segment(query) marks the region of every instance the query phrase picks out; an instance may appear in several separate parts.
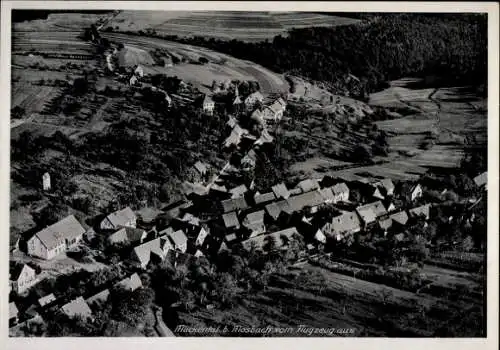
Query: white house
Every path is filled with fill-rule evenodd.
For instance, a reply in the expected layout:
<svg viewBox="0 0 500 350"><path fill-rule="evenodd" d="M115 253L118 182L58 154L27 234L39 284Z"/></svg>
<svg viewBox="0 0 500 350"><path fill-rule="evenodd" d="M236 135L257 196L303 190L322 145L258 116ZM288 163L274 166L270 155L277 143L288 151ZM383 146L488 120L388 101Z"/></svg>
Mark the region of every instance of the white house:
<svg viewBox="0 0 500 350"><path fill-rule="evenodd" d="M255 105L257 103L262 103L264 99L263 95L258 91L257 91L253 93L249 95L248 95L244 102L247 109L252 109Z"/></svg>
<svg viewBox="0 0 500 350"><path fill-rule="evenodd" d="M333 194L335 198L334 202L347 202L349 197L349 190L348 186L344 183L339 183L331 187Z"/></svg>
<svg viewBox="0 0 500 350"><path fill-rule="evenodd" d="M114 230L118 229L122 227L136 227L136 219L137 219L135 214L130 207L126 207L126 208L116 211L110 214L100 222L100 228L103 230Z"/></svg>
<svg viewBox="0 0 500 350"><path fill-rule="evenodd" d="M138 82L138 80L136 76L134 75L132 76L131 77L129 81L129 85L132 86L136 85Z"/></svg>
<svg viewBox="0 0 500 350"><path fill-rule="evenodd" d="M286 109L286 103L281 97L276 100L270 105L264 107L263 114L263 118L266 120L271 120L276 121L281 120Z"/></svg>
<svg viewBox="0 0 500 350"><path fill-rule="evenodd" d="M208 235L208 231L204 229L206 228L200 227L196 236L195 245L198 246L202 246L205 240Z"/></svg>
<svg viewBox="0 0 500 350"><path fill-rule="evenodd" d="M15 263L10 266L9 279L11 282L12 289L18 294L22 294L39 282L38 281L35 270L26 264L21 264Z"/></svg>
<svg viewBox="0 0 500 350"><path fill-rule="evenodd" d="M51 181L50 174L47 172L43 174L42 179L43 190L45 191L49 191L51 188Z"/></svg>
<svg viewBox="0 0 500 350"><path fill-rule="evenodd" d="M134 75L137 75L138 77L142 77L144 76L144 72L142 67L139 65L135 68L134 73Z"/></svg>
<svg viewBox="0 0 500 350"><path fill-rule="evenodd" d="M62 253L66 252L67 249L73 247L81 241L86 230L81 225L72 214L56 223L38 232L27 241L27 251L29 255L35 256L44 259L49 260Z"/></svg>
<svg viewBox="0 0 500 350"><path fill-rule="evenodd" d="M203 110L206 114L212 115L215 107L215 102L207 95L205 95L202 106Z"/></svg>

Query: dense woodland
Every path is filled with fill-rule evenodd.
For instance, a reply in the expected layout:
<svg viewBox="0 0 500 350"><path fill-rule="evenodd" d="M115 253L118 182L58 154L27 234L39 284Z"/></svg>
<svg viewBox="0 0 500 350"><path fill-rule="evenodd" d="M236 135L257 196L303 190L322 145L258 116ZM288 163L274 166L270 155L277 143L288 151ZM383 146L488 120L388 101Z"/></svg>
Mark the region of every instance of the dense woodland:
<svg viewBox="0 0 500 350"><path fill-rule="evenodd" d="M342 92L347 88L345 78L349 73L360 79L359 97L382 88L386 81L409 75L416 76L431 76L438 75L449 82L464 82L468 84L485 84L487 74L487 16L480 14L449 15L415 14L366 14L360 16L364 21L360 24L327 28L319 27L290 30L288 37L276 36L272 42L247 43L235 40L227 41L197 37L191 38L165 37L168 39L210 48L240 58L247 59L279 72L288 72L301 75L311 79L330 83L333 89Z"/></svg>

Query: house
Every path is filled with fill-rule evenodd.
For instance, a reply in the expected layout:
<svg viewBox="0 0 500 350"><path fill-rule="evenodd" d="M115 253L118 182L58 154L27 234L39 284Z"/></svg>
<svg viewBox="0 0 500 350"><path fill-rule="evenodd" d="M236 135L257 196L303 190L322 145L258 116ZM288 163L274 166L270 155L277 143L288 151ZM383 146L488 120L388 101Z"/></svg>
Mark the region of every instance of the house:
<svg viewBox="0 0 500 350"><path fill-rule="evenodd" d="M340 241L344 236L358 232L361 230L361 222L356 212L346 212L334 218L328 223L323 226L322 231L326 236L332 237Z"/></svg>
<svg viewBox="0 0 500 350"><path fill-rule="evenodd" d="M257 250L261 250L265 251L269 250L270 241L274 241L274 249L282 248L287 246L290 240L299 235L295 227L292 227L287 229L267 234L259 235L248 239L242 242L243 248L250 251L253 247Z"/></svg>
<svg viewBox="0 0 500 350"><path fill-rule="evenodd" d="M178 230L168 235L169 238L175 250L185 253L187 249L187 244L188 240L186 236L182 230Z"/></svg>
<svg viewBox="0 0 500 350"><path fill-rule="evenodd" d="M186 212L182 218L180 220L183 222L188 223L192 225L197 226L200 224L200 220L199 218L194 216L193 214L189 213Z"/></svg>
<svg viewBox="0 0 500 350"><path fill-rule="evenodd" d="M208 231L204 228L202 227L198 227L195 241L195 245L199 247L200 246L202 246L205 240L208 235Z"/></svg>
<svg viewBox="0 0 500 350"><path fill-rule="evenodd" d="M259 146L264 144L267 143L272 143L274 139L268 132L267 129L264 129L261 134L259 138L254 143L255 146Z"/></svg>
<svg viewBox="0 0 500 350"><path fill-rule="evenodd" d="M221 203L223 208L224 213L225 213L238 210L244 210L249 208L249 207L244 197L239 197L237 198L233 198L225 200L224 199Z"/></svg>
<svg viewBox="0 0 500 350"><path fill-rule="evenodd" d="M274 186L272 186L272 190L276 197L278 199L282 198L285 199L289 198L290 194L285 184L281 183Z"/></svg>
<svg viewBox="0 0 500 350"><path fill-rule="evenodd" d="M378 224L381 230L385 233L387 232L390 227L392 227L393 223L393 221L391 218L388 218L384 219L380 219L378 222Z"/></svg>
<svg viewBox="0 0 500 350"><path fill-rule="evenodd" d="M9 305L9 326L11 326L15 325L18 321L18 316L19 312L15 303L14 302L10 302Z"/></svg>
<svg viewBox="0 0 500 350"><path fill-rule="evenodd" d="M144 76L144 72L142 67L139 65L137 65L134 71L134 75L139 76L137 77L142 77Z"/></svg>
<svg viewBox="0 0 500 350"><path fill-rule="evenodd" d="M246 134L248 134L248 130L242 128L237 124L232 130L230 134L226 139L224 142L224 146L227 148L233 145L238 146L241 141L242 136Z"/></svg>
<svg viewBox="0 0 500 350"><path fill-rule="evenodd" d="M254 168L256 164L257 158L256 152L252 149L242 158L241 163L242 170L243 169L250 169Z"/></svg>
<svg viewBox="0 0 500 350"><path fill-rule="evenodd" d="M209 192L209 188L208 188L201 183L200 182L194 183L188 181L184 181L181 186L182 188L183 193L187 196L192 196L190 195L195 194L199 196L203 196L207 194Z"/></svg>
<svg viewBox="0 0 500 350"><path fill-rule="evenodd" d="M233 108L237 111L239 111L243 102L242 101L239 95L236 95L233 101ZM237 92L237 89L236 90Z"/></svg>
<svg viewBox="0 0 500 350"><path fill-rule="evenodd" d="M147 236L147 234L145 230L140 229L132 227L121 227L121 228L109 236L108 237L108 242L112 244L136 244L144 242Z"/></svg>
<svg viewBox="0 0 500 350"><path fill-rule="evenodd" d="M426 204L415 208L409 209L409 211L410 217L414 217L412 218L419 217L424 217L427 221L430 217L430 209L431 205L430 204Z"/></svg>
<svg viewBox="0 0 500 350"><path fill-rule="evenodd" d="M225 251L228 252L229 250L229 249L226 243L224 242L222 242L218 250L218 253L221 253Z"/></svg>
<svg viewBox="0 0 500 350"><path fill-rule="evenodd" d="M319 229L318 229L314 235L315 242L316 241L320 243L325 244L326 244L326 237L323 232Z"/></svg>
<svg viewBox="0 0 500 350"><path fill-rule="evenodd" d="M195 255L194 253L194 257L199 258L204 256L203 252L199 250L196 250Z"/></svg>
<svg viewBox="0 0 500 350"><path fill-rule="evenodd" d="M241 227L240 226L236 212L233 211L228 213L223 214L223 221L226 228L227 229L229 230L234 229L238 229Z"/></svg>
<svg viewBox="0 0 500 350"><path fill-rule="evenodd" d="M129 80L129 84L130 86L134 86L138 84L138 78L134 75L132 75Z"/></svg>
<svg viewBox="0 0 500 350"><path fill-rule="evenodd" d="M324 203L324 197L322 196L320 191L316 190L300 194L296 196L290 197L287 200L289 206L292 211L289 213L297 212L305 208L310 207L312 213L316 212L318 206Z"/></svg>
<svg viewBox="0 0 500 350"><path fill-rule="evenodd" d="M344 183L338 183L331 187L334 197L335 197L334 202L347 202L349 198L349 190L348 186Z"/></svg>
<svg viewBox="0 0 500 350"><path fill-rule="evenodd" d="M272 192L267 192L269 193L265 193L261 194L257 193L254 195L254 201L257 205L265 203L272 201L274 201L276 198L275 194Z"/></svg>
<svg viewBox="0 0 500 350"><path fill-rule="evenodd" d="M90 308L83 298L81 296L77 298L66 304L62 306L60 310L69 317L71 318L76 317L81 317L85 318L87 317L91 317L92 313L91 309Z"/></svg>
<svg viewBox="0 0 500 350"><path fill-rule="evenodd" d="M195 170L199 173L199 174L203 179L207 174L208 170L208 166L207 164L200 161L197 161L194 165Z"/></svg>
<svg viewBox="0 0 500 350"><path fill-rule="evenodd" d="M232 130L237 124L237 119L231 115L229 115L228 120L226 123L226 125L228 125Z"/></svg>
<svg viewBox="0 0 500 350"><path fill-rule="evenodd" d="M205 113L209 115L212 115L214 111L215 106L215 102L207 95L205 95L202 105L202 108Z"/></svg>
<svg viewBox="0 0 500 350"><path fill-rule="evenodd" d="M335 197L331 188L323 188L325 189L320 189L319 191L324 200L324 203L334 203L335 201Z"/></svg>
<svg viewBox="0 0 500 350"><path fill-rule="evenodd" d="M43 174L42 179L42 186L44 191L49 191L51 188L51 181L50 174L47 172Z"/></svg>
<svg viewBox="0 0 500 350"><path fill-rule="evenodd" d="M487 187L487 172L484 172L479 175L473 178L473 180L477 187L483 188L486 189Z"/></svg>
<svg viewBox="0 0 500 350"><path fill-rule="evenodd" d="M382 201L385 207L387 212L392 212L396 210L396 207L394 203L390 198L387 198Z"/></svg>
<svg viewBox="0 0 500 350"><path fill-rule="evenodd" d="M286 109L286 103L281 97L276 100L270 105L264 107L264 113L263 111L264 119L268 120L277 121L281 120Z"/></svg>
<svg viewBox="0 0 500 350"><path fill-rule="evenodd" d="M116 283L115 286L118 286L130 291L134 291L142 287L142 282L138 274L136 273L135 273L130 276Z"/></svg>
<svg viewBox="0 0 500 350"><path fill-rule="evenodd" d="M356 208L356 211L366 225L375 222L376 218L381 216L387 214L387 212L381 201L377 201L375 202L369 203Z"/></svg>
<svg viewBox="0 0 500 350"><path fill-rule="evenodd" d="M287 200L280 200L282 201L274 202L270 203L265 206L266 211L271 218L275 220L279 218L280 214L284 212L287 213L291 213L293 212Z"/></svg>
<svg viewBox="0 0 500 350"><path fill-rule="evenodd" d="M68 249L73 247L79 243L83 237L85 230L74 216L75 215L71 215L38 232L27 241L27 250L28 254L34 256L47 260L49 260L60 254L64 253Z"/></svg>
<svg viewBox="0 0 500 350"><path fill-rule="evenodd" d="M13 291L20 295L24 293L28 290L33 286L38 283L38 278L37 278L35 270L28 265L12 262L10 265L9 278Z"/></svg>
<svg viewBox="0 0 500 350"><path fill-rule="evenodd" d="M402 226L406 225L407 222L409 218L408 219L408 215L405 210L400 212L389 215L389 218L395 223Z"/></svg>
<svg viewBox="0 0 500 350"><path fill-rule="evenodd" d="M56 301L56 298L54 294L52 293L38 299L38 304L41 306L39 307L44 307Z"/></svg>
<svg viewBox="0 0 500 350"><path fill-rule="evenodd" d="M374 186L375 186L380 189L381 189L382 195L389 196L393 196L394 194L395 186L391 179L387 178L375 183Z"/></svg>
<svg viewBox="0 0 500 350"><path fill-rule="evenodd" d="M423 193L423 190L420 184L417 184L413 186L405 186L402 191L407 200L411 201L415 201L418 198L422 197Z"/></svg>
<svg viewBox="0 0 500 350"><path fill-rule="evenodd" d="M86 299L87 304L91 306L95 304L102 304L106 302L108 300L110 293L109 289L106 289Z"/></svg>
<svg viewBox="0 0 500 350"><path fill-rule="evenodd" d="M255 109L252 113L250 117L251 120L253 120L259 124L263 125L265 124L264 115L259 109Z"/></svg>
<svg viewBox="0 0 500 350"><path fill-rule="evenodd" d="M130 207L126 207L126 208L116 211L110 214L100 222L100 228L103 230L115 230L121 227L136 227L136 221L137 219L135 214Z"/></svg>
<svg viewBox="0 0 500 350"><path fill-rule="evenodd" d="M237 239L237 235L234 233L232 233L225 236L225 241L229 243L231 243L235 241Z"/></svg>
<svg viewBox="0 0 500 350"><path fill-rule="evenodd" d="M264 219L265 211L263 210L259 210L261 211L258 211L247 214L242 223L242 225L251 231L250 237L253 237L260 234L265 232L266 228L264 223Z"/></svg>
<svg viewBox="0 0 500 350"><path fill-rule="evenodd" d="M231 198L236 198L243 197L246 192L248 191L247 187L243 184L229 190L229 194L230 192L232 194Z"/></svg>
<svg viewBox="0 0 500 350"><path fill-rule="evenodd" d="M300 188L302 191L303 192L307 192L315 190L320 189L319 181L315 179L305 179L307 180L300 181L297 185L296 187Z"/></svg>
<svg viewBox="0 0 500 350"><path fill-rule="evenodd" d="M164 260L170 250L174 248L173 245L167 236L161 236L133 248L131 255L132 261L144 269L150 263L153 256L160 261Z"/></svg>
<svg viewBox="0 0 500 350"><path fill-rule="evenodd" d="M249 95L248 95L244 102L247 109L250 110L258 103L262 103L264 99L263 95L258 91L257 91L253 93Z"/></svg>

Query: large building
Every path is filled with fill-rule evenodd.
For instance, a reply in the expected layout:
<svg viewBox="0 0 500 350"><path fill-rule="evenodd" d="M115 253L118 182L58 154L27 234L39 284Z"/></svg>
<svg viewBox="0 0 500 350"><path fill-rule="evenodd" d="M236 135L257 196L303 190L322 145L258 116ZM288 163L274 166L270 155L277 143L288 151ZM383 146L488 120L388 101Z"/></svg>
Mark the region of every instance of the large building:
<svg viewBox="0 0 500 350"><path fill-rule="evenodd" d="M104 230L116 230L122 227L136 227L136 219L137 219L135 214L130 207L126 207L126 208L116 211L110 214L105 218L104 218L100 224L100 228Z"/></svg>
<svg viewBox="0 0 500 350"><path fill-rule="evenodd" d="M86 230L83 227L72 214L56 223L38 232L27 241L27 251L29 255L35 256L47 260L51 259L60 254L66 252L66 250L75 246L81 241Z"/></svg>

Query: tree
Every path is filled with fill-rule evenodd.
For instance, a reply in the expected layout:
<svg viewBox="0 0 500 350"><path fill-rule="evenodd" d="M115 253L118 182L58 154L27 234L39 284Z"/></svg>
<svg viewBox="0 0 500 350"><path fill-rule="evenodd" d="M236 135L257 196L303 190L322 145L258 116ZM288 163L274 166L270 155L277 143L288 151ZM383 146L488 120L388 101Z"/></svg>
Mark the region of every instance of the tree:
<svg viewBox="0 0 500 350"><path fill-rule="evenodd" d="M270 252L276 249L277 248L277 244L276 239L274 236L270 235L268 235L265 239L266 242L263 248L265 251Z"/></svg>
<svg viewBox="0 0 500 350"><path fill-rule="evenodd" d="M357 146L356 146L353 152L353 156L355 160L362 162L365 162L371 159L373 155L371 150L369 146L362 144Z"/></svg>

